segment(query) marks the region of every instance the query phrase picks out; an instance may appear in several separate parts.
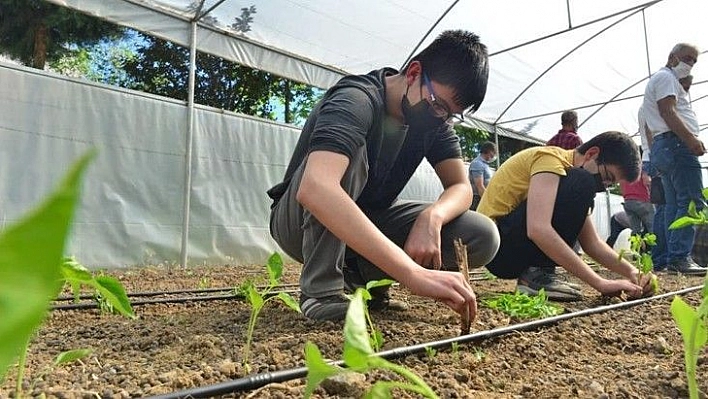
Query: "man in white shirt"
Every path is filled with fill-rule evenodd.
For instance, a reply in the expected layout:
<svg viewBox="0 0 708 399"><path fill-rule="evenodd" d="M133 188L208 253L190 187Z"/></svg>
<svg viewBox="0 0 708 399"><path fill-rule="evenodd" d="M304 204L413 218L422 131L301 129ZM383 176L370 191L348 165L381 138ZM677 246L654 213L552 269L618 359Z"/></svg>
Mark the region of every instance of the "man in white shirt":
<svg viewBox="0 0 708 399"><path fill-rule="evenodd" d="M651 161L661 175L665 198L665 202L663 223L655 224L655 230L664 229L678 218L686 215L690 201L695 200L698 204L701 197L702 177L698 156L705 154L705 147L698 137L698 122L687 95L679 80L690 75L692 66L696 63L699 52L694 45L679 43L674 47L669 55L666 66L653 75L647 84L642 107L648 130L652 134ZM666 230L666 268L668 272L695 275L705 275L707 269L696 264L690 255L694 239L694 230L691 226L682 229ZM662 269L664 265L654 265L658 269Z"/></svg>

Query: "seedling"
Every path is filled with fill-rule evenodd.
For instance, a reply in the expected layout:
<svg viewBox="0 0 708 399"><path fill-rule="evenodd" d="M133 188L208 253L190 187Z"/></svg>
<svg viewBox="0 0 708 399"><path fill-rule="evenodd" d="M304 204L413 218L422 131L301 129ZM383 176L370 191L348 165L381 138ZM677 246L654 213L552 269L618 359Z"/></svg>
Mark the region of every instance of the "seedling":
<svg viewBox="0 0 708 399"><path fill-rule="evenodd" d="M45 367L32 382L30 385L30 391L34 390L36 383L40 380L46 375L51 372L58 367L62 365L71 363L76 361L81 362L81 358L82 359L94 352L90 349L77 349L73 350L62 352L56 356L51 366ZM21 379L18 379L18 384L21 384ZM21 396L15 395L19 398Z"/></svg>
<svg viewBox="0 0 708 399"><path fill-rule="evenodd" d="M78 262L72 257L64 257L60 267L63 280L70 285L74 298L78 303L81 287L84 285L91 287L95 292L94 297L99 305L99 309L104 313L116 313L132 319L136 318L127 295L125 289L118 279L110 276L102 275L94 277L91 272Z"/></svg>
<svg viewBox="0 0 708 399"><path fill-rule="evenodd" d="M435 348L431 347L425 347L426 354L429 359L434 359L437 354L437 350Z"/></svg>
<svg viewBox="0 0 708 399"><path fill-rule="evenodd" d="M383 335L380 330L376 329L371 318L369 310L368 303L373 298L370 291L374 288L377 288L389 286L395 282L389 279L383 279L381 280L375 280L367 282L366 287L361 289L363 298L365 305L364 312L369 331L369 339L374 351L378 352L383 346L384 340Z"/></svg>
<svg viewBox="0 0 708 399"><path fill-rule="evenodd" d="M211 287L211 282L209 278L207 277L202 277L199 281L198 285L198 289L202 290L207 289Z"/></svg>
<svg viewBox="0 0 708 399"><path fill-rule="evenodd" d="M682 335L684 343L684 351L685 365L690 399L697 399L699 394L696 373L698 356L701 350L706 344L708 340L708 274L705 279L702 291L702 301L695 310L678 296L675 296L671 305L671 310L672 316Z"/></svg>
<svg viewBox="0 0 708 399"><path fill-rule="evenodd" d="M266 303L277 298L281 300L288 307L298 312L301 312L299 305L289 294L282 292L278 292L277 295L270 295L271 292L280 285L280 279L283 273L283 262L281 256L277 253L273 253L269 258L266 265L268 276L268 285L261 291L259 291L253 281L248 281L237 289L244 294L251 307L251 311L247 331L247 339L244 348L242 363L246 370L249 374L251 370L249 363L250 351L252 340L257 318Z"/></svg>
<svg viewBox="0 0 708 399"><path fill-rule="evenodd" d="M432 389L416 374L403 366L395 364L375 355L370 343L365 314L364 289L359 287L353 295L347 311L344 329L344 344L343 359L344 363L350 370L345 369L325 362L317 346L313 343L308 341L305 346L305 357L308 370L307 381L304 397L310 398L315 389L322 381L335 375L347 372L355 372L364 373L371 370L379 369L390 370L404 377L406 381L378 381L365 393L364 398L391 398L393 389L401 389L419 394L426 398L439 398Z"/></svg>
<svg viewBox="0 0 708 399"><path fill-rule="evenodd" d="M484 360L484 359L486 356L485 352L480 348L478 347L474 347L473 349L475 358L478 362Z"/></svg>
<svg viewBox="0 0 708 399"><path fill-rule="evenodd" d="M460 360L459 353L459 343L456 341L455 341L451 343L451 351L452 355L456 362Z"/></svg>
<svg viewBox="0 0 708 399"><path fill-rule="evenodd" d="M531 296L519 292L496 295L490 298L482 300L482 304L492 309L498 310L511 316L521 319L526 319L553 316L563 312L563 308L557 305L548 302L545 292L542 288L537 296Z"/></svg>
<svg viewBox="0 0 708 399"><path fill-rule="evenodd" d="M671 305L672 316L683 337L684 345L684 356L689 394L690 399L697 399L699 395L696 372L699 353L706 344L708 340L708 274L705 278L702 290L702 300L698 307L694 309L679 297L675 296ZM676 229L694 225L703 225L708 224L708 208L704 200L702 209L697 212L695 201L690 201L687 216L679 218L670 225L668 229ZM708 188L704 188L702 192L703 200L708 199Z"/></svg>
<svg viewBox="0 0 708 399"><path fill-rule="evenodd" d="M641 280L642 276L651 273L653 270L653 262L649 251L649 247L656 245L656 236L652 233L648 233L643 235L637 234L632 234L630 237L630 251L629 258L633 264L639 271L638 280ZM659 283L656 275L652 275L650 283L652 291L652 294L657 294L659 290ZM626 250L622 249L619 254L620 259L624 257Z"/></svg>

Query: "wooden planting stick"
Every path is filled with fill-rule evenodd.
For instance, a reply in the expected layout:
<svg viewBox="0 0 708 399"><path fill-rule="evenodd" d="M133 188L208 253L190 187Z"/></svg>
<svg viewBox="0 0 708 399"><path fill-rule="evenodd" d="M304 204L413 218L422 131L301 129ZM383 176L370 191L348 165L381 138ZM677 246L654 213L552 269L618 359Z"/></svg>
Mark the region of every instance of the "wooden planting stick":
<svg viewBox="0 0 708 399"><path fill-rule="evenodd" d="M454 246L459 270L465 279L465 280L469 282L469 269L467 253L467 247L462 242L460 238L454 240ZM461 317L461 335L466 335L470 333L471 321L469 311L469 309L466 305Z"/></svg>

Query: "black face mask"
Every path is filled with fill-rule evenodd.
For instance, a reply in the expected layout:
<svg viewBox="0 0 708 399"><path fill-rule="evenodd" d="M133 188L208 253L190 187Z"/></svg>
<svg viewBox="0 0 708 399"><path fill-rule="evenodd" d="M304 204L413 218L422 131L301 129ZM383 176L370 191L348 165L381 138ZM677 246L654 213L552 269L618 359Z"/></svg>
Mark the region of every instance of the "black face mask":
<svg viewBox="0 0 708 399"><path fill-rule="evenodd" d="M446 121L433 115L432 107L428 101L422 100L415 105L411 105L406 95L404 95L401 103L403 115L405 119L405 123L409 126L409 130L426 132L439 129Z"/></svg>

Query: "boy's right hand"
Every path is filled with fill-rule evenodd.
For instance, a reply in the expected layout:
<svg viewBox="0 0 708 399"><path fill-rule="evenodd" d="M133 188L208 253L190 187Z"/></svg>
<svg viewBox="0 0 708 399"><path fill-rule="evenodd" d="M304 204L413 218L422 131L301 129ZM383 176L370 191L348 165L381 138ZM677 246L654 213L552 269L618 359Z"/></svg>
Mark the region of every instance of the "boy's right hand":
<svg viewBox="0 0 708 399"><path fill-rule="evenodd" d="M462 316L469 311L469 318L472 322L476 318L477 312L477 307L476 296L467 279L458 272L442 271L427 269L420 267L411 273L405 281L400 282L410 289L413 294L429 297L437 300L443 303Z"/></svg>
<svg viewBox="0 0 708 399"><path fill-rule="evenodd" d="M640 298L643 294L643 289L640 285L635 284L628 280L612 280L604 279L599 287L595 288L603 295L613 297L625 294L632 298Z"/></svg>

